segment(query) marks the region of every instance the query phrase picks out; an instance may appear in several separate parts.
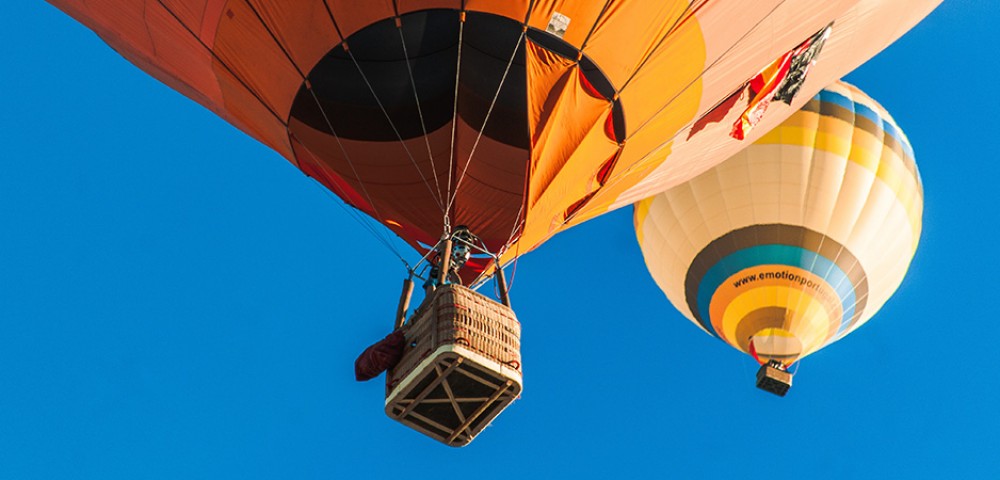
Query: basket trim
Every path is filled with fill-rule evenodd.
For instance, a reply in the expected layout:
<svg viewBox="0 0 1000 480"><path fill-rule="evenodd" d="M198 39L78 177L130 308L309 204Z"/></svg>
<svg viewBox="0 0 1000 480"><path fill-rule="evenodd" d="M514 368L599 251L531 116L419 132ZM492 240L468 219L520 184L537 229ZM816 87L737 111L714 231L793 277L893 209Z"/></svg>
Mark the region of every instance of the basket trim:
<svg viewBox="0 0 1000 480"><path fill-rule="evenodd" d="M386 407L395 402L396 397L408 388L410 384L417 380L417 373L423 371L443 353L454 353L468 360L491 369L495 372L523 387L522 373L510 367L468 349L453 345L443 345L425 358L404 378L398 383L386 397L385 403ZM468 375L472 375L463 370L459 372ZM475 377L479 381L483 381Z"/></svg>

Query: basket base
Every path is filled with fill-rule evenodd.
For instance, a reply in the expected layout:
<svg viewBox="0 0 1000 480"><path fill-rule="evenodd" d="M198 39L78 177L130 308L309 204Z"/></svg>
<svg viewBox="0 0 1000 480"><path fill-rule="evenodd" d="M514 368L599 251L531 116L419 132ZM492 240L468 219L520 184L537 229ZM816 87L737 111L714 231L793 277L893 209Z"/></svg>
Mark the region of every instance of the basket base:
<svg viewBox="0 0 1000 480"><path fill-rule="evenodd" d="M756 386L761 389L782 397L786 395L792 384L792 374L788 372L770 365L765 364L758 370Z"/></svg>
<svg viewBox="0 0 1000 480"><path fill-rule="evenodd" d="M423 361L387 395L385 411L388 416L449 446L465 446L520 394L521 384L520 374L516 371L455 345L444 345Z"/></svg>

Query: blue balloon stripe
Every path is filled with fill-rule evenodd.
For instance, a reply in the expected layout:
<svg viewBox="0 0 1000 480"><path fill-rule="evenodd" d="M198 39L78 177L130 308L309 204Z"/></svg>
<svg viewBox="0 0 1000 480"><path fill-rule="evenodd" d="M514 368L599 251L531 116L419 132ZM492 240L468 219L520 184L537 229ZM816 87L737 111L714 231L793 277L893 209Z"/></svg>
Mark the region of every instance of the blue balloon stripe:
<svg viewBox="0 0 1000 480"><path fill-rule="evenodd" d="M780 265L802 269L818 276L832 286L837 285L835 291L841 302L844 312L838 332L845 328L854 316L856 300L855 286L846 273L832 261L811 251L795 246L775 244L755 246L739 250L723 258L708 270L698 283L697 300L698 310L697 315L699 323L715 336L719 336L712 325L710 315L710 302L716 291L727 279L741 271L749 268L766 265Z"/></svg>

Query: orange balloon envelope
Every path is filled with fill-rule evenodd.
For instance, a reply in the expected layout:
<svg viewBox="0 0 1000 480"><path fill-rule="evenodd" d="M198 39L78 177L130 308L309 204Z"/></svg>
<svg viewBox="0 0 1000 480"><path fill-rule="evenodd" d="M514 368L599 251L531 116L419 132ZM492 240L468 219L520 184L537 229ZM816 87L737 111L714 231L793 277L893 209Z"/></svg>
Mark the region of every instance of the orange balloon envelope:
<svg viewBox="0 0 1000 480"><path fill-rule="evenodd" d="M671 155L673 140L706 118L766 68L830 26L829 38L815 61L821 84L808 77L802 86L801 102L890 43L928 13L940 0L760 0L651 0L647 1L463 0L49 0L95 32L128 60L280 153L301 170L420 250L436 242L447 225L466 225L506 261L533 248L562 229L651 194L651 184L665 187L661 177L703 170L725 156ZM729 130L705 128L685 142L697 146L741 143L728 137ZM765 113L760 122L776 124L794 108ZM888 17L898 28L884 28ZM658 181L642 182L655 173Z"/></svg>

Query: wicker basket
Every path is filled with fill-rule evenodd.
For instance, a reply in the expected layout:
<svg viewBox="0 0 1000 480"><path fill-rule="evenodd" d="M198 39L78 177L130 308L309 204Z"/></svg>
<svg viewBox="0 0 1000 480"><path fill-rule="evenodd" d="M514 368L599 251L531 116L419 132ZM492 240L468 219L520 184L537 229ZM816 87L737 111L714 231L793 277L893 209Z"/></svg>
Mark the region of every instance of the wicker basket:
<svg viewBox="0 0 1000 480"><path fill-rule="evenodd" d="M387 374L386 397L386 412L388 416L450 446L465 446L521 393L522 381L519 346L520 326L511 309L461 285L446 285L438 288L403 328L407 341L402 360Z"/></svg>
<svg viewBox="0 0 1000 480"><path fill-rule="evenodd" d="M758 370L756 386L761 389L782 397L786 395L792 384L792 374L769 364L765 364Z"/></svg>

